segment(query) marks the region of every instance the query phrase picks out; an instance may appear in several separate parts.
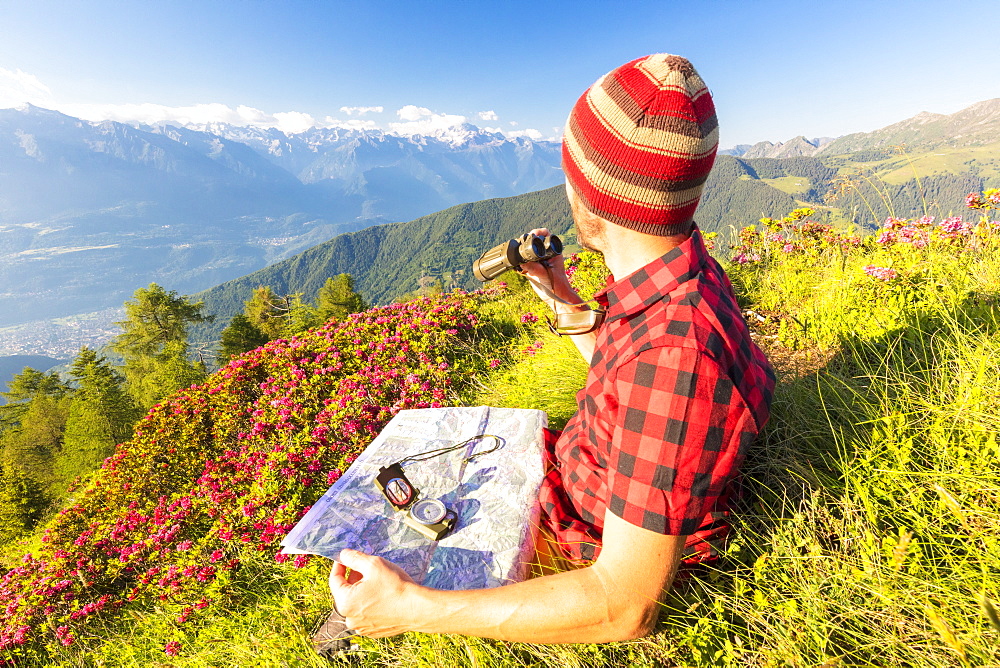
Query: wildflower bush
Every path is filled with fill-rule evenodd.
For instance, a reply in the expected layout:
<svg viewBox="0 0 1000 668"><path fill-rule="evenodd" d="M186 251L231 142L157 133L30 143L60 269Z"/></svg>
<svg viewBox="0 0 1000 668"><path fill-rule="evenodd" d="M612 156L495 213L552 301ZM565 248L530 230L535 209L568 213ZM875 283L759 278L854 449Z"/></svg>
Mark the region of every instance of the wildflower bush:
<svg viewBox="0 0 1000 668"><path fill-rule="evenodd" d="M133 438L118 447L89 486L46 528L41 549L5 574L0 586L0 606L5 610L0 628L0 651L5 661L54 662L80 656L100 640L91 629L93 622L154 605L174 609L179 627L230 603L229 594L248 560L260 565L260 554L282 563L290 558L277 552L278 542L397 411L462 402L463 387L486 363L473 344L488 333L476 311L500 292L495 290L475 295L455 294L374 309L297 337L275 341L231 361L202 384L174 394L156 406L138 423ZM164 644L165 655L183 652L178 640ZM299 555L287 567L304 568L311 558Z"/></svg>
<svg viewBox="0 0 1000 668"><path fill-rule="evenodd" d="M783 219L763 218L760 225L740 229L729 272L743 304L776 321L776 336L789 347L818 346L830 349L852 336L873 336L908 324L917 314L955 308L973 293L996 292L1000 284L981 272L992 268L1000 250L1000 222L988 218L990 198L1000 199L993 190L968 200L985 212L978 221L970 222L957 215L937 222L930 216L909 220L889 218L876 234L863 237L851 228L845 231L807 219L815 212L809 208L797 209Z"/></svg>

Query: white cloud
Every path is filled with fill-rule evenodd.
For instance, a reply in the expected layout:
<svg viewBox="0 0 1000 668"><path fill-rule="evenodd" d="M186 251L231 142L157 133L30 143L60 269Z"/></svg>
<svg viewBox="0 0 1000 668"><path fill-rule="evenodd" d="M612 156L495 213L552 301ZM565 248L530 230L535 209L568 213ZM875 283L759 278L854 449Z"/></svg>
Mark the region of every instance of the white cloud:
<svg viewBox="0 0 1000 668"><path fill-rule="evenodd" d="M263 128L273 127L288 133L301 132L320 124L309 114L293 111L270 114L255 108L241 105L234 109L222 103L212 103L175 107L150 103L136 104L108 105L96 104L58 104L59 110L70 115L93 121L110 120L128 123L135 122L145 124L168 123L189 126L202 126L213 123L224 123L239 126L249 126Z"/></svg>
<svg viewBox="0 0 1000 668"><path fill-rule="evenodd" d="M0 67L0 108L12 108L28 103L43 107L52 105L52 98L50 89L35 76L24 72L19 69L13 71Z"/></svg>
<svg viewBox="0 0 1000 668"><path fill-rule="evenodd" d="M513 130L505 131L504 133L508 138L525 137L535 141L543 139L543 134L538 130L531 128L527 128L523 130Z"/></svg>
<svg viewBox="0 0 1000 668"><path fill-rule="evenodd" d="M416 121L422 118L433 115L433 113L430 109L423 107L418 107L415 105L406 105L395 112L399 118L404 121Z"/></svg>
<svg viewBox="0 0 1000 668"><path fill-rule="evenodd" d="M340 108L340 112L347 114L348 116L355 115L363 115L369 113L381 113L385 110L383 106L344 106Z"/></svg>
<svg viewBox="0 0 1000 668"><path fill-rule="evenodd" d="M465 116L432 112L430 109L413 105L406 105L395 112L402 122L389 123L390 130L396 134L405 135L417 134L430 135L439 134L463 124L468 120Z"/></svg>
<svg viewBox="0 0 1000 668"><path fill-rule="evenodd" d="M276 127L287 134L291 134L303 132L317 125L316 120L310 115L306 113L292 111L275 113L274 116L278 123Z"/></svg>
<svg viewBox="0 0 1000 668"><path fill-rule="evenodd" d="M320 120L305 112L289 111L271 113L241 104L234 108L222 103L206 103L183 106L170 106L152 103L124 104L58 103L49 88L35 76L18 70L0 68L0 108L20 106L26 102L90 121L112 120L125 123L154 124L165 123L198 128L218 123L244 127L275 128L289 134L304 132L312 127L363 130L387 130L374 120L357 118L366 114L384 112L383 106L343 106L340 111L351 118L340 120L328 115ZM451 137L468 137L471 131L459 127L469 121L465 115L440 113L415 105L405 105L395 112L400 121L388 123L387 131L402 135L414 134ZM505 134L509 138L526 137L534 140L543 139L543 134L532 128L521 130L503 130L499 127L483 127L486 132ZM498 121L498 115L492 109L475 113L479 121ZM510 121L510 128L519 127L516 121Z"/></svg>
<svg viewBox="0 0 1000 668"><path fill-rule="evenodd" d="M330 116L325 116L322 127L332 127L361 130L372 130L379 129L378 125L374 120L351 119L344 121L337 120Z"/></svg>

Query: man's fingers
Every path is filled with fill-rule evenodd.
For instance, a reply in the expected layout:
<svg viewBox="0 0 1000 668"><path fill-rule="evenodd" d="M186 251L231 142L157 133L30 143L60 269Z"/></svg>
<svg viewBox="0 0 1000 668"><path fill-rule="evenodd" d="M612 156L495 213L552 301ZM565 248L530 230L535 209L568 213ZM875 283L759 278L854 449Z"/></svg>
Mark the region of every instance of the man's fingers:
<svg viewBox="0 0 1000 668"><path fill-rule="evenodd" d="M358 565L362 560L348 556L347 561L351 563L345 563L342 551L340 560L335 560L331 571L329 581L332 592L337 588L355 584L363 578L363 570L359 569ZM368 559L368 555L355 552L355 554Z"/></svg>
<svg viewBox="0 0 1000 668"><path fill-rule="evenodd" d="M335 561L330 575L329 582L332 591L342 586L351 584L348 578L348 569L342 563Z"/></svg>
<svg viewBox="0 0 1000 668"><path fill-rule="evenodd" d="M354 550L344 548L341 552L337 560L353 572L356 571L363 575L377 565L380 560L378 557Z"/></svg>

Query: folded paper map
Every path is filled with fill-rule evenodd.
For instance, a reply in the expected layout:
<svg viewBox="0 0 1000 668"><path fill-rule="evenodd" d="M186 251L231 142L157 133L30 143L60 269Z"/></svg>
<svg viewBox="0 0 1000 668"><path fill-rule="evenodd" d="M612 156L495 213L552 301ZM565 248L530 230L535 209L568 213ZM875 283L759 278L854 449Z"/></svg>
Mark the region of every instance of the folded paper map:
<svg viewBox="0 0 1000 668"><path fill-rule="evenodd" d="M449 590L493 587L524 579L525 565L532 556L538 513L538 490L544 475L543 432L548 420L543 411L505 408L476 407L468 408L435 408L401 411L280 543L287 554L310 553L335 559L344 547L383 557L401 567L419 584ZM418 491L420 499L438 499L457 517L454 529L439 541L432 541L404 523L406 512L394 509L375 484L379 469L413 456L471 440L460 449L421 461L403 463L404 474ZM486 453L498 443L492 438L474 439L484 434L500 438L500 448Z"/></svg>

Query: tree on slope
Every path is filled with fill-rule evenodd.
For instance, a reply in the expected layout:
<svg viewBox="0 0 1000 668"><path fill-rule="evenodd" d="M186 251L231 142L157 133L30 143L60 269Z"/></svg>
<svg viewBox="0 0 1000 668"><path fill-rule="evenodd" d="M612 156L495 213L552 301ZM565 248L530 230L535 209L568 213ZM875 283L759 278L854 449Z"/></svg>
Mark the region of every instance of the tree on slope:
<svg viewBox="0 0 1000 668"><path fill-rule="evenodd" d="M0 434L0 460L12 468L16 468L45 487L53 481L53 463L61 450L65 425L71 398L71 388L55 372L45 373L27 367L22 373L15 376L9 384L7 392L2 393L9 403L0 408L0 421L3 425Z"/></svg>
<svg viewBox="0 0 1000 668"><path fill-rule="evenodd" d="M117 323L123 331L112 343L112 349L124 358L124 373L127 389L139 406L147 408L175 390L201 381L205 376L205 365L201 362L193 362L188 359L188 329L191 324L210 321L212 317L202 314L203 302L192 303L186 298L152 283L149 287L136 290L133 300L125 302L126 320Z"/></svg>
<svg viewBox="0 0 1000 668"><path fill-rule="evenodd" d="M41 484L15 467L6 466L0 461L0 546L17 538L28 532L38 522L44 510L46 499Z"/></svg>
<svg viewBox="0 0 1000 668"><path fill-rule="evenodd" d="M244 314L237 314L232 319L227 327L222 331L219 352L219 357L222 363L231 358L257 348L268 342L269 338Z"/></svg>
<svg viewBox="0 0 1000 668"><path fill-rule="evenodd" d="M63 486L75 477L96 470L102 461L113 452L115 445L127 439L133 424L140 416L140 411L124 388L124 379L104 358L91 348L83 347L72 366L70 374L78 385L69 408L62 451L56 462L55 472Z"/></svg>
<svg viewBox="0 0 1000 668"><path fill-rule="evenodd" d="M357 293L354 289L354 280L350 273L342 273L335 277L329 278L320 289L317 296L317 309L320 321L325 322L332 320L342 321L350 314L363 311L369 308L361 294Z"/></svg>
<svg viewBox="0 0 1000 668"><path fill-rule="evenodd" d="M24 415L28 409L31 401L38 396L48 396L58 398L70 392L71 388L54 372L45 373L26 366L21 373L16 375L8 384L8 390L0 393L8 403L0 407L0 434L11 428L19 427Z"/></svg>
<svg viewBox="0 0 1000 668"><path fill-rule="evenodd" d="M244 314L252 324L270 340L280 338L285 335L290 304L291 296L279 297L269 286L262 286L255 289L250 299L245 303Z"/></svg>

